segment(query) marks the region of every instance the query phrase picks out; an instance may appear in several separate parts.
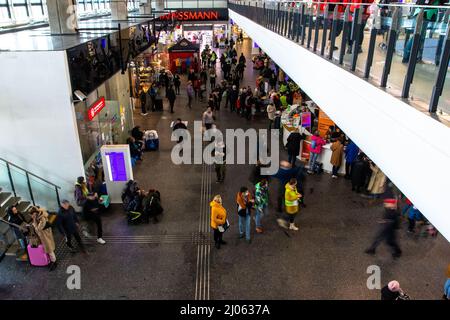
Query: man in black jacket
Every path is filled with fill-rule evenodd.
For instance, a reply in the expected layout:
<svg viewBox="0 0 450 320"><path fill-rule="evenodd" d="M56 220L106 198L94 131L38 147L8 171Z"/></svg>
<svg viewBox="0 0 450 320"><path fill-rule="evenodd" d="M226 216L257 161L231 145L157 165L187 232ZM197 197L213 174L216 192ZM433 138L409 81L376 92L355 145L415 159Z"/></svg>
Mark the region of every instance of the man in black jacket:
<svg viewBox="0 0 450 320"><path fill-rule="evenodd" d="M288 137L287 141L286 146L288 153L289 158L288 161L293 167L295 167L296 159L300 152L300 145L302 138L302 133L301 135L297 128L296 130L291 133Z"/></svg>
<svg viewBox="0 0 450 320"><path fill-rule="evenodd" d="M98 199L97 194L89 193L87 197L87 200L83 207L83 214L85 219L89 221L93 221L97 227L97 242L101 244L105 244L106 243L102 238L103 233L102 222L100 215L102 210L102 206Z"/></svg>
<svg viewBox="0 0 450 320"><path fill-rule="evenodd" d="M363 154L359 154L361 155L358 155L357 160L353 163L351 171L352 192L353 191L357 191L355 192L360 193L366 185L366 181L369 176L371 172L369 163L368 162Z"/></svg>
<svg viewBox="0 0 450 320"><path fill-rule="evenodd" d="M174 105L176 98L176 94L174 88L173 90L173 86L170 85L167 89L166 92L166 98L168 99L170 107L171 113L174 113L173 108L174 110Z"/></svg>
<svg viewBox="0 0 450 320"><path fill-rule="evenodd" d="M74 237L79 247L84 254L86 251L78 231L79 227L79 220L75 211L68 200L62 200L60 208L57 217L57 227L61 234L65 236L67 246L73 250L73 246L71 242L73 236Z"/></svg>
<svg viewBox="0 0 450 320"><path fill-rule="evenodd" d="M364 252L371 255L375 255L376 249L381 242L384 241L390 246L392 250L392 254L393 258L400 258L402 251L398 244L396 236L396 232L399 227L400 221L397 204L398 200L394 197L384 199L384 211L383 218L380 222L380 228L373 242L369 248Z"/></svg>

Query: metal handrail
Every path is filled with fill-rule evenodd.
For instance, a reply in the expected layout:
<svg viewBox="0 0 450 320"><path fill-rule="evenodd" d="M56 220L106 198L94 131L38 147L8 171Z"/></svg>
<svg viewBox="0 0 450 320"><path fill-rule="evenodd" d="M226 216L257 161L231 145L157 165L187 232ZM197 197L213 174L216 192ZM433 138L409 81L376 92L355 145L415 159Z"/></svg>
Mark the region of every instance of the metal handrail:
<svg viewBox="0 0 450 320"><path fill-rule="evenodd" d="M324 42L327 37L329 18L332 24L339 20L343 25L341 46L339 54L339 65L343 66L345 50L348 45L351 56L351 64L348 71L355 73L359 54L360 29L366 25L361 20L361 12L365 10L362 6L376 6L376 8L384 7L384 4L375 4L311 1L237 1L229 0L229 8L233 10L237 9L239 13L274 32L295 42L309 50L316 53L318 41L319 29L321 27L322 39L322 45L319 54L325 58ZM439 68L432 92L432 97L428 102L428 110L431 114L436 113L440 97L443 93L450 56L450 25L448 21L450 14L450 7L447 3L440 6L431 6L408 4L389 4L393 9L392 22L388 31L388 39L386 55L379 87L386 88L393 60L397 36L399 32L401 13L404 8L415 9L415 25L412 29L413 35L410 40L408 35L405 41L405 46L408 39L412 43L407 60L408 63L401 96L404 100L410 97L410 89L414 76L420 44L424 33L421 21L428 8L438 11L443 24L439 40L438 48L435 54L435 63ZM365 63L364 78L368 80L373 59L375 42L379 27L373 24L371 28L368 52ZM345 8L345 12L338 18L337 6L330 12L329 4L342 4ZM336 39L336 23L331 32L331 42L333 46ZM379 10L375 9L370 15L375 18L379 18ZM332 50L329 51L328 60L333 60ZM352 14L349 10L352 4L356 6ZM314 38L312 31L313 27L315 29ZM347 38L351 36L352 44ZM301 5L296 7L295 2ZM319 4L324 4L323 9ZM305 34L306 25L308 26Z"/></svg>
<svg viewBox="0 0 450 320"><path fill-rule="evenodd" d="M406 7L438 9L440 8L442 9L450 7L450 3L446 3L442 5L438 6L434 5L417 5L413 3L391 3L387 4L375 3L347 2L337 1L331 2L310 0L296 1L283 1L273 0L259 1L255 0L251 1L239 0L229 0L230 3L242 4L249 3L249 4L254 3L270 3L274 4L287 5L295 3L305 4L313 6L319 4L334 4L362 6L368 6L375 5L385 7ZM171 1L177 1L173 0Z"/></svg>
<svg viewBox="0 0 450 320"><path fill-rule="evenodd" d="M6 163L11 166L15 167L23 171L29 175L30 175L39 179L59 189L61 189L61 187L41 177L36 175L25 169L19 166L14 164L7 160L0 157L0 160Z"/></svg>

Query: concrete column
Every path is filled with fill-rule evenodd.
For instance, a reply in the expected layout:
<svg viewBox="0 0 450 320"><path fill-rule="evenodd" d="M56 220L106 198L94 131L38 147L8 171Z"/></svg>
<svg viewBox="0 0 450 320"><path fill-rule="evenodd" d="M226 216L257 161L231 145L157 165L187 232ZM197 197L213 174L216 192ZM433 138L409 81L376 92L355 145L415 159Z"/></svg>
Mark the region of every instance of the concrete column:
<svg viewBox="0 0 450 320"><path fill-rule="evenodd" d="M128 15L127 2L126 0L111 0L111 16L112 20L127 20Z"/></svg>
<svg viewBox="0 0 450 320"><path fill-rule="evenodd" d="M155 10L158 11L163 11L165 7L165 1L163 0L153 0L155 3Z"/></svg>
<svg viewBox="0 0 450 320"><path fill-rule="evenodd" d="M48 17L51 34L71 34L76 33L76 28L78 28L78 21L76 13L76 6L74 6L72 0L47 0L46 3L47 3Z"/></svg>
<svg viewBox="0 0 450 320"><path fill-rule="evenodd" d="M140 3L140 14L150 14L152 13L151 0L141 0Z"/></svg>

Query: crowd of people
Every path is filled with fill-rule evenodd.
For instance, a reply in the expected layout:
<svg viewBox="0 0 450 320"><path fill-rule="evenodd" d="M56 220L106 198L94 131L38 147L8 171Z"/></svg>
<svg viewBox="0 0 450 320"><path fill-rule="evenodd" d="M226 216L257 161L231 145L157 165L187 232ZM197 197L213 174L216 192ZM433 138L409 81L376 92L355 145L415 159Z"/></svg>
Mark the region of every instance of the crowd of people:
<svg viewBox="0 0 450 320"><path fill-rule="evenodd" d="M259 162L252 168L248 185L241 186L235 198L239 237L250 244L252 240L252 218L254 218L255 232L259 234L265 233L264 220L269 216L269 185L277 184L277 222L280 227L293 231L299 231L299 226L294 223L301 209L306 207L306 178L308 174L317 174L317 160L325 143L331 143L332 178L338 178L343 159L345 159L345 179L351 180L351 190L357 193L363 192L373 198L382 198L384 208L382 222L374 240L365 252L374 255L380 242L385 241L392 249L393 258L399 258L402 252L396 237L400 222L399 208L408 220L408 233L415 233L416 221L427 221L417 208L406 198L406 205L401 208L400 196L384 174L337 126L331 126L323 139L315 129L312 136L308 166L297 165L300 142L307 137L300 130L290 133L286 146L289 161L281 161L278 172L272 176L265 176L260 173L264 165ZM241 86L247 61L243 53L239 57L234 42L226 40L226 48L219 58L223 79L218 84L216 75L217 54L207 46L202 53L201 70L197 73L193 70L189 71L186 91L188 99L187 107L192 108L192 101L197 98L204 102L204 94L209 91L206 110L202 115L202 121L206 131L216 126L215 113L223 107L249 120L253 119L257 113L267 115L269 129L281 127L276 122L281 112L293 104L295 99L304 100L298 87L276 64L272 65L269 57L261 52L253 59L254 68L260 72L254 88ZM51 260L50 271L56 267L55 245L51 228L47 227L48 213L40 208L33 208L30 212L33 218L29 223L15 205L8 210L9 222L18 226L14 229L21 245L25 249L27 235L33 233L35 240L43 245ZM146 191L140 188L135 181L129 181L122 195L123 207L130 223L157 221L163 211L160 192L153 188ZM97 229L97 242L104 245L101 214L108 208L103 197L106 193L101 184L79 177L75 185L74 201L82 212L82 219L94 223ZM160 88L165 87L172 114L176 97L180 92L181 77L177 74L171 77L162 71L158 83L153 84L148 92L141 91L142 116L147 114L147 95L151 96L151 110L156 110L162 97ZM73 249L72 238L76 241L81 252L87 253L80 235L80 221L78 213L68 200L62 200L58 214L57 226L69 248ZM215 195L210 204L210 222L216 249L227 243L222 237L230 225L221 195ZM144 132L136 125L127 141L133 159L142 161L145 144ZM223 160L215 165L218 183L224 183L226 168L226 148L223 141L216 141L216 152L212 155ZM381 290L382 300L409 299L395 279ZM450 269L445 287L445 298L450 298ZM179 117L172 129L187 128Z"/></svg>

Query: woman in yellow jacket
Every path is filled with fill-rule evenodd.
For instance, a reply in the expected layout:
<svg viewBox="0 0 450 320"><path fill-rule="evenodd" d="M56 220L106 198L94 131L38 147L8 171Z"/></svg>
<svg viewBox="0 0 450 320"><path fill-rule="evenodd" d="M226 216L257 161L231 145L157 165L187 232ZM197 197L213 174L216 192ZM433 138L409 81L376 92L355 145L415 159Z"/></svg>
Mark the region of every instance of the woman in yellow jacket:
<svg viewBox="0 0 450 320"><path fill-rule="evenodd" d="M297 180L293 177L285 186L285 209L288 216L289 226L290 230L298 231L299 229L294 223L295 216L298 212L299 208L299 201L302 196L297 190L296 185L297 187ZM286 229L288 224L285 224Z"/></svg>
<svg viewBox="0 0 450 320"><path fill-rule="evenodd" d="M216 195L210 203L211 211L211 226L214 232L215 247L220 250L220 246L226 244L226 242L222 240L223 232L224 231L222 228L222 233L218 228L226 223L227 214L225 209L222 205L222 199L220 195Z"/></svg>

